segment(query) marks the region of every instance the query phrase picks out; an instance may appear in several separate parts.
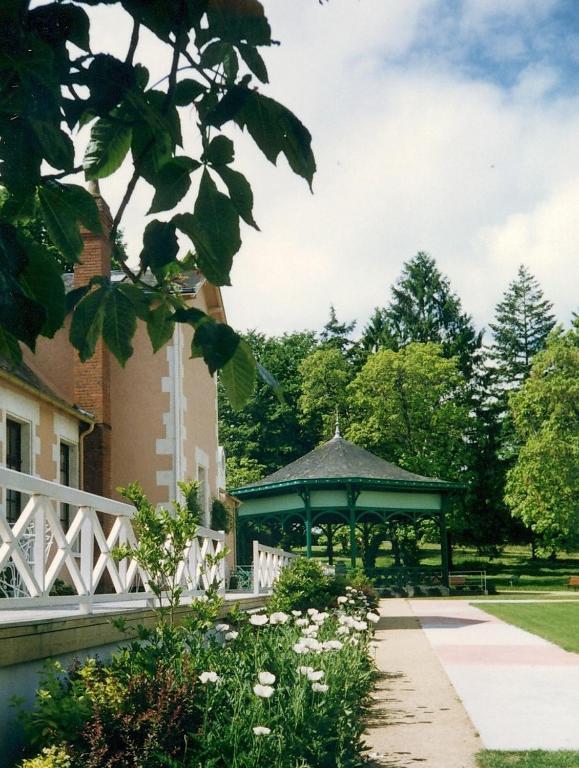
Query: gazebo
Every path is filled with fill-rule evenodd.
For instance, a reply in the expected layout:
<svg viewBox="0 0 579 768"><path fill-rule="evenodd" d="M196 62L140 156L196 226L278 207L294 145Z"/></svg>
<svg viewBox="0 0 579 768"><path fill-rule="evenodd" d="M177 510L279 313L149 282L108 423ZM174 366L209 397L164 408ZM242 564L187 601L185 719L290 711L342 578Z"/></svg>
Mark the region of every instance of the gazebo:
<svg viewBox="0 0 579 768"><path fill-rule="evenodd" d="M325 524L349 525L350 554L352 567L356 567L356 527L362 523L384 523L396 521L415 523L429 518L437 524L440 534L443 583L448 587L448 546L445 520L451 496L464 487L460 484L422 476L405 470L342 438L337 428L334 437L300 458L257 482L232 490L231 494L242 502L238 512L241 532L245 521L278 521L283 525L295 519L303 522L305 529L307 558L312 556L312 529Z"/></svg>

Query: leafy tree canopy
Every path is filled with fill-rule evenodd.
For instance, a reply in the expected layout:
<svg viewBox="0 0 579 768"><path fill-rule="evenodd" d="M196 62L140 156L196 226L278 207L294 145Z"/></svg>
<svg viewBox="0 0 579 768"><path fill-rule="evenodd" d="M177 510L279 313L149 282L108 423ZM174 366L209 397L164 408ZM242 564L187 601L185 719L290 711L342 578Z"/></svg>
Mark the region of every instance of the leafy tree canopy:
<svg viewBox="0 0 579 768"><path fill-rule="evenodd" d="M84 361L92 355L100 335L123 365L128 360L137 317L152 327L152 338L167 338L175 322L188 323L196 329L191 354L203 357L211 372L223 368L223 380L235 407L239 407L253 391L256 367L250 349L233 330L201 312L183 306L173 278L184 269L198 268L215 286L229 285L233 259L241 246L241 222L256 228L250 182L234 167L235 151L232 127L247 133L272 164L283 154L292 170L311 184L315 170L310 133L288 109L263 92L269 76L259 49L272 45L271 29L259 0L83 0L34 4L28 0L6 0L0 6L0 185L4 191L0 205L0 354L19 361L22 343L34 350L38 335L51 337L63 325L67 312L73 314L70 339ZM128 156L133 172L108 234L113 242L136 186L144 179L154 189L138 270L134 273L119 254L128 281L113 285L106 277L96 275L65 303L61 275L63 266L77 263L82 250L81 225L98 234L102 227L93 196L70 178L83 170L86 180L97 180L114 175ZM95 49L88 6L113 5L131 18L132 31L124 60ZM140 44L142 29L148 29L166 46L170 65L164 79L152 84ZM90 124L90 139L84 157L77 158L72 138L78 130ZM197 143L192 156L183 153L183 130L194 124ZM60 257L27 225L39 217ZM192 189L197 191L184 213L171 213ZM153 289L141 280L147 268L157 277ZM186 259L178 258L181 248L190 248Z"/></svg>
<svg viewBox="0 0 579 768"><path fill-rule="evenodd" d="M399 351L382 350L371 357L349 386L351 414L348 438L386 459L418 474L447 480L460 479L465 458L463 437L468 427L470 418L463 394L466 386L455 359L444 359L440 345L411 343Z"/></svg>
<svg viewBox="0 0 579 768"><path fill-rule="evenodd" d="M347 386L352 376L351 368L338 348L320 348L311 353L300 365L301 391L299 406L303 423L307 425L310 433L316 435L316 441L329 440L334 431L337 416L343 429L345 427L348 407Z"/></svg>
<svg viewBox="0 0 579 768"><path fill-rule="evenodd" d="M537 354L533 361L529 377L518 392L512 393L509 398L516 430L522 444L516 464L508 474L506 490L506 500L513 514L533 530L543 550L571 549L579 544L579 325L576 320L573 328L564 334L560 329L550 336L545 350Z"/></svg>
<svg viewBox="0 0 579 768"><path fill-rule="evenodd" d="M338 321L337 314L334 306L330 304L330 317L328 321L324 326L319 334L321 347L327 349L333 349L345 354L353 347L354 343L350 337L356 326L356 322L354 321L347 323Z"/></svg>

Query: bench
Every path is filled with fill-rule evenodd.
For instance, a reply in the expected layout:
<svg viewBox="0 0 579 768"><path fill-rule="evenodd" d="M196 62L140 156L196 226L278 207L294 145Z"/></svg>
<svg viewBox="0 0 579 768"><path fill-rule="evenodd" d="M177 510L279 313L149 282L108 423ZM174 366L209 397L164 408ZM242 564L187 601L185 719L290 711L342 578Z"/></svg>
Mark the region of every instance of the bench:
<svg viewBox="0 0 579 768"><path fill-rule="evenodd" d="M459 587L463 588L466 584L466 576L459 576L449 575L449 587Z"/></svg>
<svg viewBox="0 0 579 768"><path fill-rule="evenodd" d="M570 576L568 580L568 584L567 585L568 589L571 588L575 589L579 588L579 576Z"/></svg>

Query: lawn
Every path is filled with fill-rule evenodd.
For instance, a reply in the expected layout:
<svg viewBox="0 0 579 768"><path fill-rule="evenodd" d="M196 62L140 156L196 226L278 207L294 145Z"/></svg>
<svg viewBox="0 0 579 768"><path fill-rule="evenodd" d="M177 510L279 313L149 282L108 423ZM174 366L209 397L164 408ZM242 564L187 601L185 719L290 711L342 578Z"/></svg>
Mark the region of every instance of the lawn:
<svg viewBox="0 0 579 768"><path fill-rule="evenodd" d="M514 593L529 591L538 591L565 590L570 575L579 575L579 552L561 553L556 560L538 558L532 561L529 546L507 545L497 557L491 557L478 554L476 548L459 546L453 548L453 571L485 570L487 574L487 581L490 588L494 588L501 594L505 592ZM420 549L420 566L440 567L440 545L432 543L423 543ZM386 543L376 559L377 568L388 568L394 564L389 546ZM314 557L326 561L325 548L314 546L313 551ZM349 558L338 551L336 561L349 565ZM509 583L514 575L519 578L518 583L513 586Z"/></svg>
<svg viewBox="0 0 579 768"><path fill-rule="evenodd" d="M579 653L579 602L550 602L546 603L504 604L496 603L480 605L481 609L500 619L544 638L558 645L568 651ZM579 761L573 765L579 766Z"/></svg>
<svg viewBox="0 0 579 768"><path fill-rule="evenodd" d="M560 751L550 752L537 750L516 752L487 750L477 754L477 768L579 768L579 752L573 751Z"/></svg>

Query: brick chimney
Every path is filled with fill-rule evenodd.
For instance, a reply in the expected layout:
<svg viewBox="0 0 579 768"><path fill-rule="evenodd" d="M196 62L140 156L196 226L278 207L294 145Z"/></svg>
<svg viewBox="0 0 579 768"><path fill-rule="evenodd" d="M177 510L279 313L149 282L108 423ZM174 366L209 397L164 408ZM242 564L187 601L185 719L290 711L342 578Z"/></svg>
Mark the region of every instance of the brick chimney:
<svg viewBox="0 0 579 768"><path fill-rule="evenodd" d="M91 413L95 419L95 428L84 438L83 464L84 490L106 497L111 497L111 429L110 354L100 338L97 344L94 356L84 363L75 355L74 374L74 396L76 405ZM89 182L89 191L93 196L98 207L103 233L98 235L81 228L84 245L81 261L74 269L74 287L85 286L94 274L109 276L111 271L111 246L109 238L112 221L110 210L100 194L98 182Z"/></svg>

